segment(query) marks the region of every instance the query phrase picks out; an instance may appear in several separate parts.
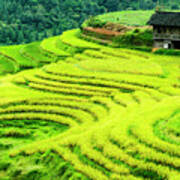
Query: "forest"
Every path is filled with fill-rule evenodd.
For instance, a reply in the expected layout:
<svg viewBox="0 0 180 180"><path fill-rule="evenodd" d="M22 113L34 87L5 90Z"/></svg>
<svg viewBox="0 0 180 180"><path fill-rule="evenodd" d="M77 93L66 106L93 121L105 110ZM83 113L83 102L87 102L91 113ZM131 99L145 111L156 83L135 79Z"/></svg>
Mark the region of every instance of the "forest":
<svg viewBox="0 0 180 180"><path fill-rule="evenodd" d="M124 10L151 9L155 8L158 3L167 6L171 9L179 9L178 0L174 0L173 2L169 0L161 0L161 2L157 2L158 0L99 0L45 0L0 0L0 45L8 45L13 44L28 43L34 41L41 40L44 38L60 34L64 31L70 29L79 27L83 21L91 16L108 12L119 11Z"/></svg>

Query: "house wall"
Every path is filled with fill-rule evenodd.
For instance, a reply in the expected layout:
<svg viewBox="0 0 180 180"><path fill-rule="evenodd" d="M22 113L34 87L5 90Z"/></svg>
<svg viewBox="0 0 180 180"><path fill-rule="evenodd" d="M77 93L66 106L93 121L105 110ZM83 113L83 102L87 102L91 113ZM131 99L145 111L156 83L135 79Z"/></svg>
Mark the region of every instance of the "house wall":
<svg viewBox="0 0 180 180"><path fill-rule="evenodd" d="M175 41L179 40L180 42L180 27L170 27L166 26L168 27L164 26L154 26L153 30L154 34L154 39L163 40L168 40Z"/></svg>
<svg viewBox="0 0 180 180"><path fill-rule="evenodd" d="M159 26L155 26L153 27L154 37L154 47L157 48L168 48L166 49L172 48L176 48L178 47L179 49L180 37L180 27L173 27Z"/></svg>
<svg viewBox="0 0 180 180"><path fill-rule="evenodd" d="M174 48L174 43L172 41L168 40L154 40L154 47L157 48L163 48L167 49Z"/></svg>
<svg viewBox="0 0 180 180"><path fill-rule="evenodd" d="M161 26L154 26L153 30L154 28L154 33L163 34L170 34L171 33L176 34L180 34L180 27L175 27Z"/></svg>
<svg viewBox="0 0 180 180"><path fill-rule="evenodd" d="M154 43L154 47L157 48L163 48L163 41L162 40L160 41L156 41L155 39Z"/></svg>

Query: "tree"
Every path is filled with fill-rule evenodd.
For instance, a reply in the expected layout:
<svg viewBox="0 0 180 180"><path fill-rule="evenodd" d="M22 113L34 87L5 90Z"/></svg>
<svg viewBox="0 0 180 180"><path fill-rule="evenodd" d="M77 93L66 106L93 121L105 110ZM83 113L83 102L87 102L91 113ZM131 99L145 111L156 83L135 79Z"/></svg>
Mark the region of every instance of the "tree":
<svg viewBox="0 0 180 180"><path fill-rule="evenodd" d="M11 27L9 27L9 38L12 39L10 40L14 42L16 39L16 31Z"/></svg>
<svg viewBox="0 0 180 180"><path fill-rule="evenodd" d="M175 10L179 9L179 5L177 4L172 4L171 9Z"/></svg>
<svg viewBox="0 0 180 180"><path fill-rule="evenodd" d="M18 38L17 39L18 43L24 42L24 36L22 31L19 31L18 34Z"/></svg>
<svg viewBox="0 0 180 180"><path fill-rule="evenodd" d="M118 9L119 0L106 0L105 4L104 5L108 10L109 11L117 11Z"/></svg>

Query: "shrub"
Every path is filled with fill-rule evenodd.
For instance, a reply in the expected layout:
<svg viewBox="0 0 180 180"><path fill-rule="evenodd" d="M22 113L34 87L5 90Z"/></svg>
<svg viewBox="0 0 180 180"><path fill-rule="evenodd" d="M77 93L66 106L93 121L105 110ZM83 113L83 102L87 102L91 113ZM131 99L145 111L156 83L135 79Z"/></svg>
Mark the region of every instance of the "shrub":
<svg viewBox="0 0 180 180"><path fill-rule="evenodd" d="M88 27L101 28L107 23L101 20L96 17L90 17L89 19L84 22L82 26L83 28L86 27Z"/></svg>
<svg viewBox="0 0 180 180"><path fill-rule="evenodd" d="M170 55L179 56L180 54L180 50L168 49L159 49L153 53L157 54L166 55Z"/></svg>
<svg viewBox="0 0 180 180"><path fill-rule="evenodd" d="M6 170L9 166L10 165L9 162L5 162L4 161L0 162L0 170Z"/></svg>
<svg viewBox="0 0 180 180"><path fill-rule="evenodd" d="M137 28L132 31L135 33L139 33L141 31Z"/></svg>
<svg viewBox="0 0 180 180"><path fill-rule="evenodd" d="M147 29L143 30L139 29L135 29L135 30L130 31L123 35L118 36L114 38L114 41L116 44L130 46L144 46L151 47L153 43L153 34L151 29Z"/></svg>
<svg viewBox="0 0 180 180"><path fill-rule="evenodd" d="M179 5L177 4L173 4L171 7L171 9L175 10L179 9Z"/></svg>

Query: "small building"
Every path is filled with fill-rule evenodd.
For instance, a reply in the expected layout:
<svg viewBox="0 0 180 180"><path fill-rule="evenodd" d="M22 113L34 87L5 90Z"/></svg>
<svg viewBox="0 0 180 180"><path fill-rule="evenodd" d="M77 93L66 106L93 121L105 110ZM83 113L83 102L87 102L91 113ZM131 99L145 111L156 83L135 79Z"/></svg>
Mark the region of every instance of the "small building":
<svg viewBox="0 0 180 180"><path fill-rule="evenodd" d="M156 13L152 15L152 16L148 22L148 24L153 26L153 30L154 46L156 48L163 48L168 49L172 48L176 49L180 49L180 12L156 12Z"/></svg>

